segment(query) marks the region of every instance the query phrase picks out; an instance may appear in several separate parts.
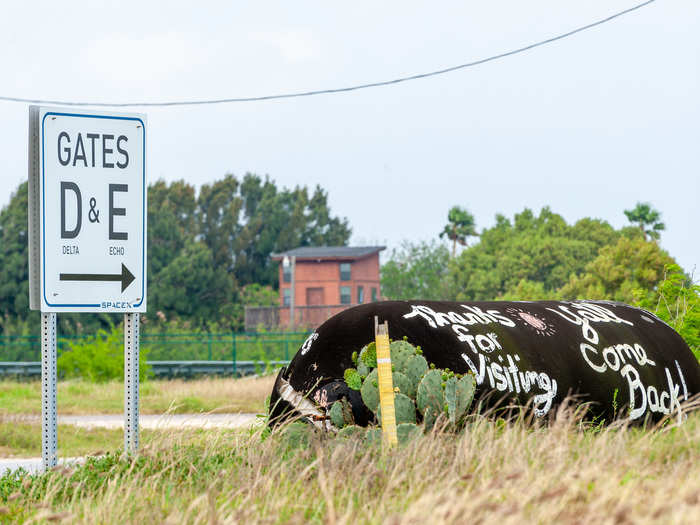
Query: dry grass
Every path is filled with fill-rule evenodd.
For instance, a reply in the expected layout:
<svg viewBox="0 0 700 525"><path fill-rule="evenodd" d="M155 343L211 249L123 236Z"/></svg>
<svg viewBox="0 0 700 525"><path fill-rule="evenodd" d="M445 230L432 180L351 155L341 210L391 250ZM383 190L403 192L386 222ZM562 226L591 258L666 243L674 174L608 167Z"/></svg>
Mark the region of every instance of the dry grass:
<svg viewBox="0 0 700 525"><path fill-rule="evenodd" d="M570 414L561 416L548 427L497 421L476 415L463 435L433 433L389 452L363 441L297 437L290 431L263 439L260 432L192 432L152 437L136 460L129 461L110 456L75 470L59 470L40 477L12 482L0 480L0 506L9 518L90 523L385 523L397 524L430 523L626 523L700 523L700 414L696 413L679 428L651 431L638 428L586 428Z"/></svg>
<svg viewBox="0 0 700 525"><path fill-rule="evenodd" d="M174 380L160 383L160 394L164 401L177 405L178 400L197 399L205 400L209 406L201 409L206 410L215 410L221 412L262 412L266 410L264 403L266 398L270 395L275 379L274 374L261 377L249 377L237 379L202 379L190 381Z"/></svg>
<svg viewBox="0 0 700 525"><path fill-rule="evenodd" d="M234 412L264 412L264 399L270 394L275 376L236 378L208 378L189 381L181 380L154 380L143 382L140 390L141 412L145 414L161 414L169 410L174 413L189 413L203 411ZM117 381L99 384L78 380L59 381L57 395L58 413L68 415L91 414L114 414L123 412L124 383ZM41 383L37 381L30 382L0 381L0 415L21 414L41 414Z"/></svg>
<svg viewBox="0 0 700 525"><path fill-rule="evenodd" d="M109 450L117 450L123 446L123 429L91 428L87 429L71 425L57 425L58 443L58 457L71 457L87 455L101 454ZM42 431L40 423L18 421L17 418L0 416L0 458L40 457L41 453L41 445ZM148 439L154 432L165 432L161 430L141 429L141 438Z"/></svg>

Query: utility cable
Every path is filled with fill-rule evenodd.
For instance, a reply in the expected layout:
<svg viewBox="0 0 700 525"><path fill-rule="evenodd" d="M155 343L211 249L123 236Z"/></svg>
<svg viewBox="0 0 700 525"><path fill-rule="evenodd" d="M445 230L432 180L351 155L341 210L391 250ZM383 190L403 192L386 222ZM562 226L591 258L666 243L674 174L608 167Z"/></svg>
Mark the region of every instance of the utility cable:
<svg viewBox="0 0 700 525"><path fill-rule="evenodd" d="M271 100L295 98L348 92L377 87L387 86L449 73L458 70L472 67L525 52L538 47L546 45L603 24L642 8L657 0L648 0L644 2L604 18L559 35L519 48L470 62L434 71L389 80L338 88L325 89L310 91L251 97L182 101L156 102L139 102L117 103L64 101L35 99L5 96L0 96L0 101L71 106L120 107L129 107L134 106L145 107L189 106L233 103L254 102Z"/></svg>

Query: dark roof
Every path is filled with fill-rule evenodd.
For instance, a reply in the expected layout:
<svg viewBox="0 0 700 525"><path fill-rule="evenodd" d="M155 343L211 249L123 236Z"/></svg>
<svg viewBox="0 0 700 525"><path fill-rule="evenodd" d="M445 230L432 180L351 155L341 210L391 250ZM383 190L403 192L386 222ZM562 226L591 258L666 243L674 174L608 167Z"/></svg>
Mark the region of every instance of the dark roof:
<svg viewBox="0 0 700 525"><path fill-rule="evenodd" d="M286 256L294 256L298 259L357 259L377 253L385 249L385 246L368 246L362 247L340 246L318 246L314 247L301 247L279 253L274 253L270 255L271 259L276 260L282 259Z"/></svg>

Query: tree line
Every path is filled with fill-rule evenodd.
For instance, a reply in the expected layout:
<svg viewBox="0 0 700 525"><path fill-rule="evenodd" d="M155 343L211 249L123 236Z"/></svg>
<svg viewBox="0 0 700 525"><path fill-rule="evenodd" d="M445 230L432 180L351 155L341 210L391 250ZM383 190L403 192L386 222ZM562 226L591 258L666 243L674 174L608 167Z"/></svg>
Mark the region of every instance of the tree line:
<svg viewBox="0 0 700 525"><path fill-rule="evenodd" d="M161 179L148 187L148 323L177 323L178 327L233 331L243 330L244 305L277 304L277 265L268 259L271 253L309 245L346 245L352 233L347 219L331 215L327 193L319 185L312 189L301 185L293 188L279 187L271 178L249 173L240 178L230 174L199 189L183 180L167 183ZM26 181L15 191L8 205L0 211L0 333L35 333L39 322L39 313L29 311L28 286L28 236L27 217L28 189ZM58 316L62 334L90 333L120 321L120 316L113 314L90 315L65 314Z"/></svg>
<svg viewBox="0 0 700 525"><path fill-rule="evenodd" d="M601 219L583 218L572 224L546 206L538 214L527 208L510 218L497 213L494 226L478 231L472 213L458 206L448 210L446 226L434 240L426 242L405 241L381 268L382 297L389 299L483 300L606 299L638 305L665 315L691 344L700 345L700 289L657 242L665 228L659 212L646 203L639 203L634 209L624 211L631 225L616 229ZM192 329L211 331L240 331L243 327L245 305L278 305L278 265L269 260L269 254L302 246L347 244L352 231L347 219L332 215L327 194L321 187L279 187L271 178L249 173L240 178L230 174L198 189L183 180L167 183L161 179L148 187L148 313L143 322L151 323L149 330ZM0 334L36 333L40 314L29 311L28 278L27 183L22 183L0 213ZM122 321L117 314L88 315L66 314L59 316L61 334L91 333Z"/></svg>

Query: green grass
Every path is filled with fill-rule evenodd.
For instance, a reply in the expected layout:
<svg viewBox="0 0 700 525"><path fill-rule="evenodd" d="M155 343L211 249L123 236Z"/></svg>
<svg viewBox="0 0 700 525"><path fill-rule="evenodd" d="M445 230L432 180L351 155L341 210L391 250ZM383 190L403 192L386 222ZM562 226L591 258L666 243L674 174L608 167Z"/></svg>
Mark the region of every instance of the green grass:
<svg viewBox="0 0 700 525"><path fill-rule="evenodd" d="M566 412L549 425L496 421L480 416L472 416L464 434L434 432L389 451L359 439L339 439L312 433L247 431L186 431L146 436L140 454L130 460L114 452L77 467L56 469L46 474L0 477L0 520L81 523L475 523L698 523L700 519L700 414L694 413L680 428L648 429L619 426L592 428Z"/></svg>
<svg viewBox="0 0 700 525"><path fill-rule="evenodd" d="M180 413L189 413L203 411L238 412L250 412L255 413L264 411L264 400L271 390L274 380L273 376L258 378L214 378L189 381L179 380L149 380L142 383L140 389L141 412L145 414ZM104 383L93 383L81 380L67 380L58 382L57 401L59 414L117 414L123 412L123 384L120 380ZM0 415L29 414L38 415L41 411L41 383L37 381L28 382L10 381L0 381Z"/></svg>

